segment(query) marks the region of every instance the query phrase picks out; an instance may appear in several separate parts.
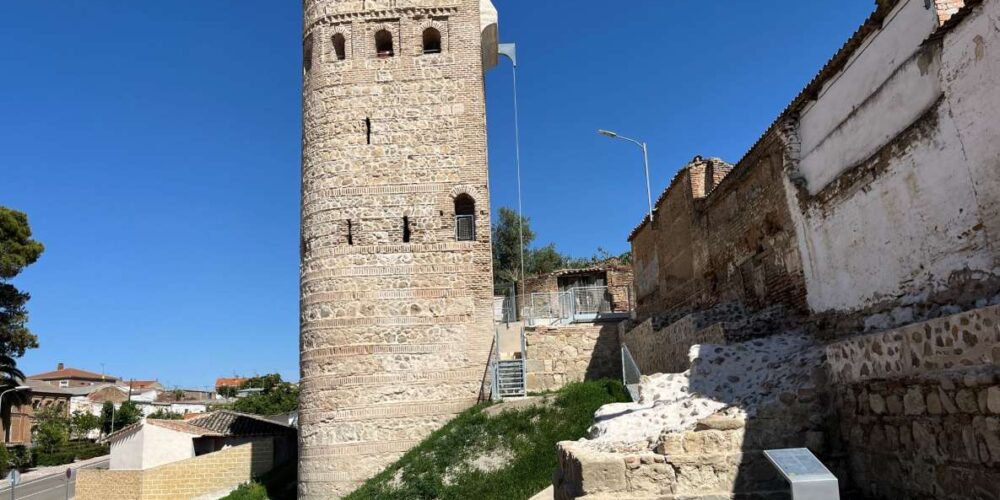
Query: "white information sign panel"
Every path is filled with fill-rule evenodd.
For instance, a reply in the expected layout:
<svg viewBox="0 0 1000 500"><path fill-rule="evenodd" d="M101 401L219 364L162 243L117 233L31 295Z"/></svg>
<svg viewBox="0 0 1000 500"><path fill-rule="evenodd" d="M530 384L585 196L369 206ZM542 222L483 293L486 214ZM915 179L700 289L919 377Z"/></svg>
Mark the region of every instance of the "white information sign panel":
<svg viewBox="0 0 1000 500"><path fill-rule="evenodd" d="M769 461L776 467L791 485L793 500L839 500L839 488L837 478L806 448L769 450L764 452Z"/></svg>

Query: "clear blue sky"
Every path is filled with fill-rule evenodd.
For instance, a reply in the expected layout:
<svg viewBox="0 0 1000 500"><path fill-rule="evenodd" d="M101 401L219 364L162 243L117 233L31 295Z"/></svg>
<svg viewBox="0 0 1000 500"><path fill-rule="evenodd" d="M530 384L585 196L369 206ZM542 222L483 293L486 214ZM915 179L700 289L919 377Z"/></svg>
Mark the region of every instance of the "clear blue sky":
<svg viewBox="0 0 1000 500"><path fill-rule="evenodd" d="M207 386L218 376L279 371L288 379L298 379L298 232L301 17L298 0L230 0L153 2L125 0L5 0L0 11L0 204L26 211L47 253L15 282L32 294L30 324L43 345L20 361L27 373L52 369L57 362L126 377L157 378L170 385ZM519 43L525 207L542 244L554 241L562 251L587 257L599 246L615 252L627 250L626 234L642 217L646 206L639 150L595 135L596 128L614 129L650 142L654 198L680 166L696 154L736 161L874 7L874 1L817 0L809 2L782 0L769 3L647 1L620 8L613 1L499 1L502 39ZM493 207L515 205L510 70L506 64L487 77Z"/></svg>

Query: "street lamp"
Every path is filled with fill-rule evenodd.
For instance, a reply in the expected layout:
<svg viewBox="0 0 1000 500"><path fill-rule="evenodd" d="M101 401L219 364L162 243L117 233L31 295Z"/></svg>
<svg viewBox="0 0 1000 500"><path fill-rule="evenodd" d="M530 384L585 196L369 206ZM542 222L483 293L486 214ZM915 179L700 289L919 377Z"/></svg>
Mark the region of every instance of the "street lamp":
<svg viewBox="0 0 1000 500"><path fill-rule="evenodd" d="M0 410L2 410L2 404L3 396L10 392L14 391L18 391L27 390L31 388L26 385L20 385L6 390L0 393ZM7 437L5 434L4 438L4 442L7 443Z"/></svg>
<svg viewBox="0 0 1000 500"><path fill-rule="evenodd" d="M597 132L603 136L614 139L619 139L631 142L635 144L641 148L643 153L644 167L646 181L647 197L650 224L653 222L653 207L651 197L651 192L649 170L648 150L647 143L643 142L623 136L615 132L601 129Z"/></svg>

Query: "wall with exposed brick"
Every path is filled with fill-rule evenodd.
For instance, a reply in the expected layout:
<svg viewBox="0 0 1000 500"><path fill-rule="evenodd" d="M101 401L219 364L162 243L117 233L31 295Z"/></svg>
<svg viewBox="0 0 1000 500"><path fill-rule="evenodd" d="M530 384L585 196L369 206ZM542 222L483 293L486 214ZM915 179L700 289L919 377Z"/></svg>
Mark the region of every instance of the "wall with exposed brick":
<svg viewBox="0 0 1000 500"><path fill-rule="evenodd" d="M247 482L273 468L273 441L269 438L262 438L246 444L145 470L127 471L85 469L78 470L76 484L76 498L83 500L172 500L180 498L192 498L228 492L240 484Z"/></svg>
<svg viewBox="0 0 1000 500"><path fill-rule="evenodd" d="M553 327L542 327L526 328L525 333L527 355L527 388L529 392L539 392L554 391L570 383L603 378L621 378L621 361L617 323L595 323Z"/></svg>
<svg viewBox="0 0 1000 500"><path fill-rule="evenodd" d="M645 221L631 236L638 294L638 314L641 319L660 312L707 307L736 300L754 309L781 302L797 310L805 306L805 284L794 229L785 196L783 165L784 146L777 134L771 133L734 168L715 160L698 160L685 167L657 203L657 219L652 225ZM720 180L715 184L705 184L704 179L709 175Z"/></svg>
<svg viewBox="0 0 1000 500"><path fill-rule="evenodd" d="M787 167L791 181L787 184L803 260L810 308L815 312L880 311L910 302L943 301L959 302L954 292L979 283L998 292L996 236L1000 184L995 174L1000 158L999 132L987 124L1000 108L998 34L991 26L997 10L996 2L984 2L945 35L926 41L939 26L938 12L919 1L900 2L883 13L886 23L869 28L850 62L833 75L816 98L791 117L787 129L791 152ZM982 298L989 290L979 289L975 295Z"/></svg>

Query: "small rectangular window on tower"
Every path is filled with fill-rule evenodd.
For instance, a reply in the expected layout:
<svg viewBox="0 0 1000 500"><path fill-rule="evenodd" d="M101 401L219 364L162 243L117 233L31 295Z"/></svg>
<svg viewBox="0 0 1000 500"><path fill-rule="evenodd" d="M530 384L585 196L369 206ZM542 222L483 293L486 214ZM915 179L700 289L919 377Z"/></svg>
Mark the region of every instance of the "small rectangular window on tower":
<svg viewBox="0 0 1000 500"><path fill-rule="evenodd" d="M365 121L366 137L366 141L368 145L371 145L372 127L371 119L366 117Z"/></svg>
<svg viewBox="0 0 1000 500"><path fill-rule="evenodd" d="M347 220L347 241L349 245L354 245L353 225L351 220Z"/></svg>
<svg viewBox="0 0 1000 500"><path fill-rule="evenodd" d="M411 233L410 224L408 216L403 216L403 243L409 243L411 239Z"/></svg>

